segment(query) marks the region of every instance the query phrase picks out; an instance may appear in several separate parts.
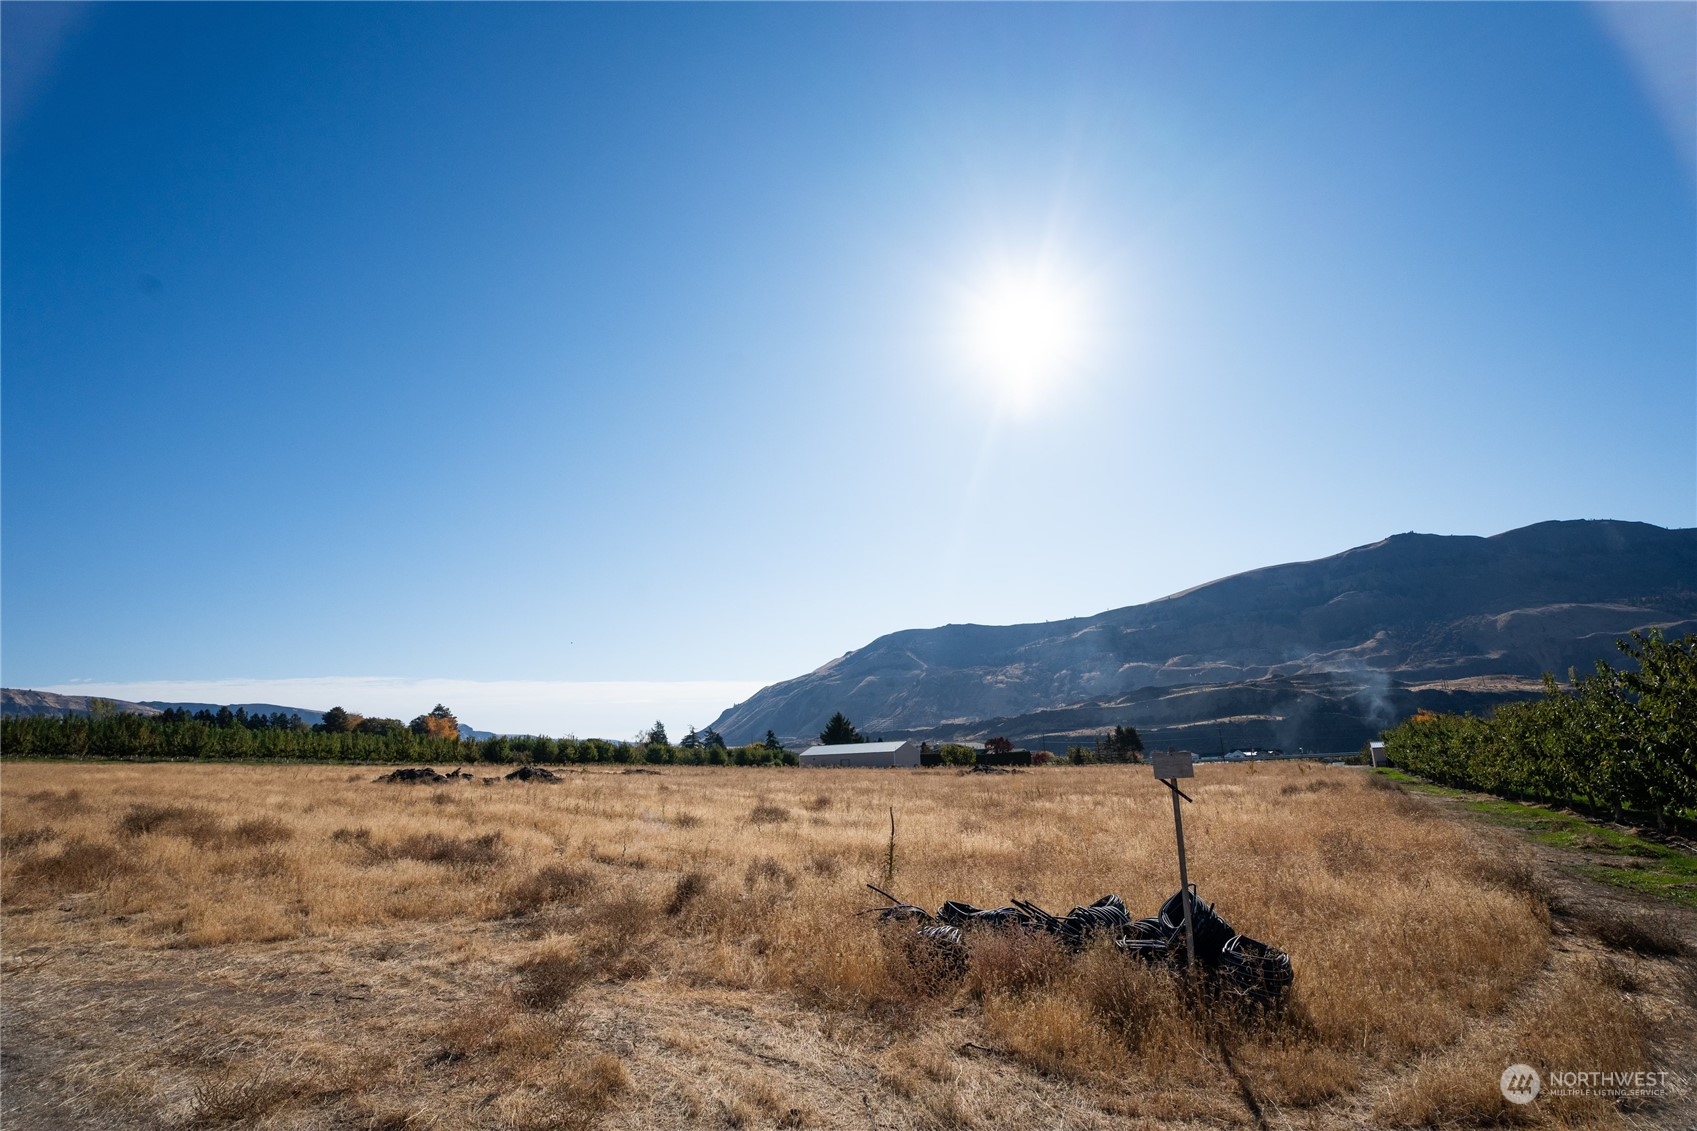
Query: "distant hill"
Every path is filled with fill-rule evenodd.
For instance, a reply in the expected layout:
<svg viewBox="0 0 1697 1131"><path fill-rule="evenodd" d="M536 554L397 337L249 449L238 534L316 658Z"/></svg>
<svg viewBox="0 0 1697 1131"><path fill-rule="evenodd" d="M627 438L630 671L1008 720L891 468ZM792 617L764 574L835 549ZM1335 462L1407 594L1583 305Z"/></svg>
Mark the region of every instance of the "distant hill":
<svg viewBox="0 0 1697 1131"><path fill-rule="evenodd" d="M63 695L25 689L0 688L0 714L16 717L62 717L66 716L85 717L95 713L92 704L102 704L102 709L114 713L126 713L144 715L157 715L161 713L158 707L140 703L86 696Z"/></svg>
<svg viewBox="0 0 1697 1131"><path fill-rule="evenodd" d="M1419 706L1482 711L1499 702L1536 694L1538 675L1615 657L1614 639L1634 630L1697 631L1697 531L1618 521L1546 522L1491 537L1404 534L1315 561L1272 566L1219 580L1152 602L1071 620L1009 626L954 625L892 633L800 677L765 688L712 723L732 744L758 739L769 728L788 741L807 740L839 709L868 734L892 737L1049 739L1052 748L1119 722L1135 725L1156 743L1206 750L1235 745L1349 749Z"/></svg>

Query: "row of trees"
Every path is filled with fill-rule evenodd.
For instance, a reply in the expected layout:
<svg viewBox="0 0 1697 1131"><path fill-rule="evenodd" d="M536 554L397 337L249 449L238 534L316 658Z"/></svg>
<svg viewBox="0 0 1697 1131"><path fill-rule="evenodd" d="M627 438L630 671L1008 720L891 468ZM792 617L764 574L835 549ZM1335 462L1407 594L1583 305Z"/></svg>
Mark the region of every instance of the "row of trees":
<svg viewBox="0 0 1697 1131"><path fill-rule="evenodd" d="M206 708L191 712L186 708L165 708L158 717L167 722L184 722L192 720L225 729L239 727L251 730L265 730L269 729L302 731L310 729L299 714L284 714L280 712L248 714L245 707L232 708L223 705L216 713ZM92 712L98 717L107 717L116 712L96 710ZM91 701L91 707L98 707L100 700Z"/></svg>
<svg viewBox="0 0 1697 1131"><path fill-rule="evenodd" d="M1623 816L1627 810L1654 816L1661 825L1669 814L1697 810L1697 633L1672 641L1655 632L1617 642L1637 669L1617 668L1599 660L1592 675L1582 678L1570 671L1570 688L1564 690L1547 674L1543 699L1499 707L1490 719L1421 712L1385 734L1386 752L1395 764L1438 783L1502 794L1589 805Z"/></svg>
<svg viewBox="0 0 1697 1131"><path fill-rule="evenodd" d="M9 758L128 760L217 760L376 763L568 763L758 765L797 764L796 755L784 751L769 734L769 742L730 749L723 742L685 747L662 742L614 742L603 740L530 736L459 739L456 722L450 738L443 717L452 722L452 713L443 707L422 718L438 720L433 724L400 725L397 720L370 720L348 712L317 727L222 725L216 715L173 711L159 716L116 714L85 718L7 717L0 721L0 747Z"/></svg>
<svg viewBox="0 0 1697 1131"><path fill-rule="evenodd" d="M1141 762L1144 746L1140 735L1134 727L1116 725L1113 731L1098 738L1093 746L1075 745L1069 747L1067 751L1068 760L1074 764L1117 763Z"/></svg>
<svg viewBox="0 0 1697 1131"><path fill-rule="evenodd" d="M450 709L439 703L429 712L413 719L410 723L404 724L397 719L378 717L366 717L337 706L325 712L320 723L311 729L320 733L339 734L355 733L392 737L407 732L424 738L460 739L460 730L457 718Z"/></svg>

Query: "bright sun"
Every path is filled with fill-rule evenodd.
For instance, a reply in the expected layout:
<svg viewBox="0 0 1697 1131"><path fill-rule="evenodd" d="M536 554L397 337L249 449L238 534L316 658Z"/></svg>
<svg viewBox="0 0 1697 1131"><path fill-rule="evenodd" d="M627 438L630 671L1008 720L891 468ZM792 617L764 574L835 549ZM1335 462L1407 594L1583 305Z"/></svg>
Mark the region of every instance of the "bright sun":
<svg viewBox="0 0 1697 1131"><path fill-rule="evenodd" d="M968 296L963 329L965 351L973 369L995 383L1009 399L1023 403L1033 400L1082 361L1085 346L1084 303L1076 288L1046 274L1002 272Z"/></svg>

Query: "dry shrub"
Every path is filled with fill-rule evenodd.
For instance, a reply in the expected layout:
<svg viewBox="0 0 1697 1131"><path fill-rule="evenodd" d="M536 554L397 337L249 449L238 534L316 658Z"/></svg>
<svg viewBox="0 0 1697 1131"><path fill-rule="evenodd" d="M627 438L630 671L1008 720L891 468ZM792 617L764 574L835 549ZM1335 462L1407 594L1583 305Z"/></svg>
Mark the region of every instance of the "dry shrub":
<svg viewBox="0 0 1697 1131"><path fill-rule="evenodd" d="M1343 783L1331 778L1322 778L1311 782L1300 784L1288 784L1282 787L1279 792L1284 796L1319 793L1343 788Z"/></svg>
<svg viewBox="0 0 1697 1131"><path fill-rule="evenodd" d="M504 894L503 904L504 914L511 916L533 912L549 904L579 900L595 887L595 879L589 872L553 863L542 868L508 887Z"/></svg>
<svg viewBox="0 0 1697 1131"><path fill-rule="evenodd" d="M807 810L817 813L828 809L832 803L832 797L827 794L819 794L803 804Z"/></svg>
<svg viewBox="0 0 1697 1131"><path fill-rule="evenodd" d="M484 833L476 836L458 837L432 832L409 836L391 844L371 846L373 855L380 859L408 859L464 869L484 868L498 863L505 857L501 832Z"/></svg>
<svg viewBox="0 0 1697 1131"><path fill-rule="evenodd" d="M197 844L204 844L217 839L221 831L218 819L211 811L199 806L134 804L118 823L117 829L120 834L131 837L150 834L176 835L185 837Z"/></svg>
<svg viewBox="0 0 1697 1131"><path fill-rule="evenodd" d="M894 1026L908 1028L920 1020L923 996L910 978L903 941L896 930L880 934L858 923L843 929L807 933L803 944L785 955L786 960L770 970L775 980L787 985L805 1004L871 1016Z"/></svg>
<svg viewBox="0 0 1697 1131"><path fill-rule="evenodd" d="M0 851L9 852L28 849L57 840L60 834L57 829L50 826L43 826L7 833L0 837Z"/></svg>
<svg viewBox="0 0 1697 1131"><path fill-rule="evenodd" d="M634 870L646 870L651 862L646 856L639 853L632 855L627 843L617 855L592 847L588 851L588 855L591 860L604 865L628 868Z"/></svg>
<svg viewBox="0 0 1697 1131"><path fill-rule="evenodd" d="M952 1086L929 1087L920 1094L919 1099L928 1126L943 1131L967 1131L978 1126L978 1122L972 1109L964 1099L959 1088Z"/></svg>
<svg viewBox="0 0 1697 1131"><path fill-rule="evenodd" d="M55 854L30 856L19 866L17 874L21 882L38 884L54 891L86 891L93 890L135 869L131 859L111 843L90 841L74 836L64 841Z"/></svg>
<svg viewBox="0 0 1697 1131"><path fill-rule="evenodd" d="M1193 1020L1182 1005L1182 990L1175 972L1121 956L1108 947L1096 947L1080 959L1073 978L1080 997L1098 1022L1130 1051L1137 1052L1148 1046L1198 1045L1199 1039Z"/></svg>
<svg viewBox="0 0 1697 1131"><path fill-rule="evenodd" d="M23 800L39 807L45 815L55 818L63 818L73 816L87 811L89 807L83 800L80 790L73 789L64 791L47 790L32 792L24 795Z"/></svg>
<svg viewBox="0 0 1697 1131"><path fill-rule="evenodd" d="M256 1120L285 1105L299 1095L300 1087L295 1083L275 1075L261 1074L220 1075L196 1087L193 1092L191 1112L186 1122L188 1127L197 1128L217 1127Z"/></svg>
<svg viewBox="0 0 1697 1131"><path fill-rule="evenodd" d="M637 893L625 892L595 904L589 911L588 922L579 939L584 956L605 976L618 980L642 977L652 969L653 955L645 943L657 925L659 909Z"/></svg>
<svg viewBox="0 0 1697 1131"><path fill-rule="evenodd" d="M369 828L362 826L358 827L342 827L335 830L330 834L330 839L333 843L368 845L371 840L371 832Z"/></svg>
<svg viewBox="0 0 1697 1131"><path fill-rule="evenodd" d="M971 961L967 984L974 998L984 1000L993 995L1018 995L1048 984L1065 968L1066 955L1053 935L1025 930L1003 930L982 929L973 932L968 939Z"/></svg>
<svg viewBox="0 0 1697 1131"><path fill-rule="evenodd" d="M1367 788L1377 794L1395 815L1405 817L1423 817L1432 815L1432 804L1428 800L1413 793L1400 784L1377 774L1369 774L1366 779Z"/></svg>
<svg viewBox="0 0 1697 1131"><path fill-rule="evenodd" d="M963 949L946 945L924 938L905 928L891 927L884 932L885 946L893 952L889 966L893 981L908 998L916 1000L943 997L957 986L968 971L967 957Z"/></svg>
<svg viewBox="0 0 1697 1131"><path fill-rule="evenodd" d="M744 889L752 895L764 892L775 894L779 892L786 894L793 892L796 884L796 876L775 859L769 856L761 856L750 862L744 872Z"/></svg>
<svg viewBox="0 0 1697 1131"><path fill-rule="evenodd" d="M696 814L685 811L680 811L672 815L667 821L673 826L682 829L692 829L698 827L702 824L702 819Z"/></svg>
<svg viewBox="0 0 1697 1131"><path fill-rule="evenodd" d="M593 967L581 957L556 950L547 950L519 964L515 969L518 979L514 992L514 999L522 1009L534 1012L552 1012L561 1008L593 975Z"/></svg>
<svg viewBox="0 0 1697 1131"><path fill-rule="evenodd" d="M1353 1090L1359 1085L1360 1069L1349 1056L1337 1050L1295 1040L1280 1040L1268 1042L1248 1042L1235 1053L1238 1064L1255 1079L1255 1091L1285 1107L1311 1107Z"/></svg>
<svg viewBox="0 0 1697 1131"><path fill-rule="evenodd" d="M764 801L757 804L750 813L749 820L753 823L759 825L783 823L789 821L791 814L787 808Z"/></svg>
<svg viewBox="0 0 1697 1131"><path fill-rule="evenodd" d="M610 1104L612 1100L630 1090L630 1078L623 1062L613 1055L596 1054L586 1061L572 1068L561 1082L562 1090L580 1105L589 1105L598 1110Z"/></svg>
<svg viewBox="0 0 1697 1131"><path fill-rule="evenodd" d="M1552 897L1533 854L1517 836L1493 830L1480 830L1474 840L1466 846L1464 861L1459 862L1469 873L1493 887L1527 898L1538 911L1540 917L1547 923Z"/></svg>
<svg viewBox="0 0 1697 1131"><path fill-rule="evenodd" d="M1321 833L1316 842L1324 865L1332 875L1342 875L1372 867L1374 860L1374 851L1365 838L1354 829L1334 828Z"/></svg>
<svg viewBox="0 0 1697 1131"><path fill-rule="evenodd" d="M710 889L710 879L705 873L698 871L691 871L680 877L676 883L664 909L666 916L675 918L681 914Z"/></svg>
<svg viewBox="0 0 1697 1131"><path fill-rule="evenodd" d="M1585 908L1578 916L1583 924L1601 942L1610 949L1654 957L1677 957L1685 952L1686 945L1677 928L1662 917L1613 905Z"/></svg>
<svg viewBox="0 0 1697 1131"><path fill-rule="evenodd" d="M1028 998L997 996L984 1001L984 1022L987 1032L995 1042L1039 1073L1073 1079L1096 1079L1120 1066L1124 1060L1123 1051L1083 1004L1069 996L1041 995Z"/></svg>
<svg viewBox="0 0 1697 1131"><path fill-rule="evenodd" d="M510 1003L491 1004L450 1015L449 1019L434 1028L433 1035L441 1046L441 1051L432 1059L432 1063L447 1062L452 1063L482 1054L500 1050L502 1036L512 1019Z"/></svg>
<svg viewBox="0 0 1697 1131"><path fill-rule="evenodd" d="M287 853L267 847L261 847L253 851L221 854L211 860L210 869L214 875L265 878L279 877L290 873L293 863Z"/></svg>
<svg viewBox="0 0 1697 1131"><path fill-rule="evenodd" d="M294 830L279 820L269 817L259 817L240 821L227 833L227 839L234 843L250 845L266 845L288 841L294 837Z"/></svg>
<svg viewBox="0 0 1697 1131"><path fill-rule="evenodd" d="M539 1090L525 1088L502 1097L496 1104L497 1125L516 1131L585 1131L594 1126L602 1112L629 1088L629 1078L621 1061L611 1055L599 1054L573 1066Z"/></svg>
<svg viewBox="0 0 1697 1131"><path fill-rule="evenodd" d="M837 877L841 871L841 864L835 856L818 853L808 855L805 865L806 869L809 873L819 877L828 879Z"/></svg>

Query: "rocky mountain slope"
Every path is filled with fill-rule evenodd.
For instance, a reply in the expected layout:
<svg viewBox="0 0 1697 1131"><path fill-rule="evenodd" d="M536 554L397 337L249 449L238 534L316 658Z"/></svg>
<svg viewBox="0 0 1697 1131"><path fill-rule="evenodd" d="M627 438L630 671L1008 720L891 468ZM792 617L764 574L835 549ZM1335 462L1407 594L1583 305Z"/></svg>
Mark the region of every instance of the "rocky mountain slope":
<svg viewBox="0 0 1697 1131"><path fill-rule="evenodd" d="M67 695L24 689L0 688L0 714L16 717L61 716L85 717L93 713L92 703L99 703L106 712L146 715L157 715L161 713L159 708L139 703L95 697Z"/></svg>
<svg viewBox="0 0 1697 1131"><path fill-rule="evenodd" d="M1483 710L1506 699L1535 693L1537 676L1614 656L1613 640L1632 630L1697 631L1697 531L1615 521L1546 522L1491 537L1403 534L1316 561L1273 566L1219 580L1152 602L1067 621L1007 626L956 625L892 633L798 678L768 687L720 716L712 726L733 743L757 739L769 728L788 740L809 738L839 709L870 734L949 738L999 732L1014 737L1081 735L1125 721L1181 745L1351 746L1418 706Z"/></svg>

